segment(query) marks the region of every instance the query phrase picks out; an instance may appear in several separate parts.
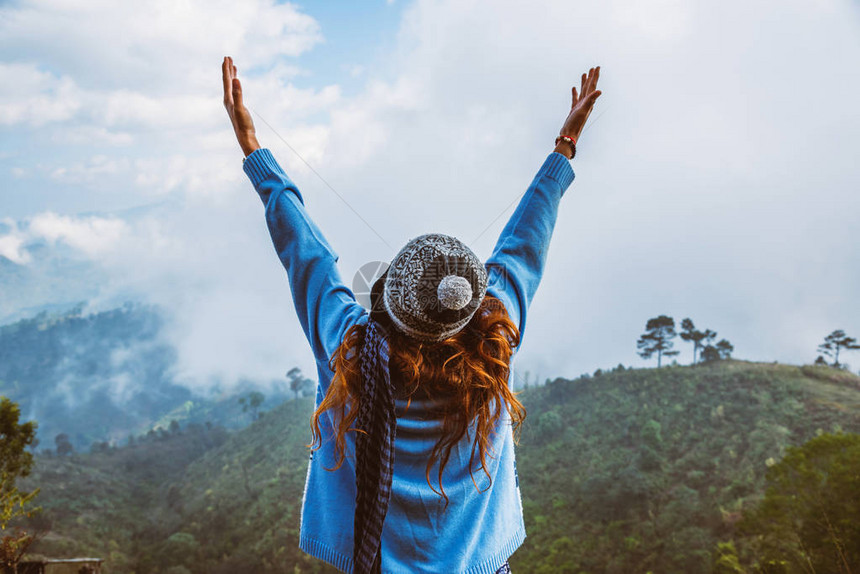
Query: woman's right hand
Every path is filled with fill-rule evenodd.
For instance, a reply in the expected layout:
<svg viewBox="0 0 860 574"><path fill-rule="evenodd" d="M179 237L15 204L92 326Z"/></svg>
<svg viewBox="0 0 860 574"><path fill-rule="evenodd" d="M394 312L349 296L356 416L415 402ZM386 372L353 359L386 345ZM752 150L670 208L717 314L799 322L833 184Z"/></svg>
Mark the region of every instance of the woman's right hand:
<svg viewBox="0 0 860 574"><path fill-rule="evenodd" d="M576 87L572 87L572 104L571 109L560 131L559 135L572 137L578 143L583 128L593 108L595 102L602 92L596 89L597 82L599 77L600 67L599 66L590 69L587 75L583 72L582 77L580 93L578 95Z"/></svg>
<svg viewBox="0 0 860 574"><path fill-rule="evenodd" d="M261 146L257 141L253 120L248 109L244 104L241 83L237 76L237 69L230 56L226 56L222 63L222 77L224 93L223 101L232 124L239 144L246 157Z"/></svg>

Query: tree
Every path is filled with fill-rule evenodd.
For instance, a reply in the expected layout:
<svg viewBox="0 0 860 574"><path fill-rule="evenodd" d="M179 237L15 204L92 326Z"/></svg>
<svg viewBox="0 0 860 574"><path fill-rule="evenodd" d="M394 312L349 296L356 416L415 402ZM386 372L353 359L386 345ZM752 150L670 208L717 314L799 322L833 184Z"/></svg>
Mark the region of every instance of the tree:
<svg viewBox="0 0 860 574"><path fill-rule="evenodd" d="M301 390L301 396L313 396L316 390L317 383L313 379L305 378Z"/></svg>
<svg viewBox="0 0 860 574"><path fill-rule="evenodd" d="M20 412L18 405L6 397L0 397L0 529L5 530L11 519L28 514L24 507L36 496L37 490L28 493L17 490L16 483L18 478L28 476L33 465L33 454L26 449L34 443L37 424L32 421L19 424Z"/></svg>
<svg viewBox="0 0 860 574"><path fill-rule="evenodd" d="M294 367L286 373L286 377L288 378L290 387L295 394L295 398L298 399L303 388L305 378L298 367Z"/></svg>
<svg viewBox="0 0 860 574"><path fill-rule="evenodd" d="M711 342L716 338L717 333L707 328L703 333L701 347L702 345L702 350L700 358L702 362L707 362L720 359L719 353Z"/></svg>
<svg viewBox="0 0 860 574"><path fill-rule="evenodd" d="M718 352L721 359L726 359L730 358L734 348L728 340L723 339L716 344L716 348Z"/></svg>
<svg viewBox="0 0 860 574"><path fill-rule="evenodd" d="M676 350L671 350L674 344L671 340L676 336L674 319L665 315L662 315L648 320L646 324L646 333L641 336L637 343L637 347L642 350L638 353L643 359L649 359L656 351L658 358L658 369L661 365L661 360L663 355L668 356L674 356L680 353Z"/></svg>
<svg viewBox="0 0 860 574"><path fill-rule="evenodd" d="M743 574L744 571L740 565L736 550L733 543L730 541L726 543L718 543L713 565L712 574Z"/></svg>
<svg viewBox="0 0 860 574"><path fill-rule="evenodd" d="M265 400L265 395L257 391L252 391L245 397L240 397L239 402L242 406L243 413L250 410L252 419L255 421L259 419L259 408Z"/></svg>
<svg viewBox="0 0 860 574"><path fill-rule="evenodd" d="M796 571L841 574L860 572L860 491L860 434L823 434L798 447L789 447L784 458L766 471L766 496L755 509L744 516L738 526L742 535L751 537L761 565L794 564Z"/></svg>
<svg viewBox="0 0 860 574"><path fill-rule="evenodd" d="M833 367L840 368L839 355L841 349L850 350L860 349L860 344L856 344L856 339L847 336L843 330L835 330L825 338L825 342L818 347L819 351L828 356L834 359Z"/></svg>
<svg viewBox="0 0 860 574"><path fill-rule="evenodd" d="M706 362L718 360L727 359L731 357L731 353L734 348L728 340L723 339L715 345L710 345L705 346L702 352L702 361Z"/></svg>
<svg viewBox="0 0 860 574"><path fill-rule="evenodd" d="M701 346L701 342L706 336L705 332L700 331L696 329L691 319L686 317L681 324L682 331L680 334L681 339L685 341L692 342L694 346L694 351L693 364L697 364L697 353Z"/></svg>
<svg viewBox="0 0 860 574"><path fill-rule="evenodd" d="M18 405L6 397L0 397L0 529L5 531L12 520L21 517L30 516L36 509L27 508L39 491L38 489L28 492L19 491L16 485L17 479L29 476L33 463L33 454L26 449L34 444L37 424L32 421L19 424L20 410ZM32 535L19 530L14 534L7 534L0 539L0 561L4 567L13 568L34 539Z"/></svg>
<svg viewBox="0 0 860 574"><path fill-rule="evenodd" d="M538 436L540 436L542 444L548 443L558 435L564 428L564 422L562 418L557 412L551 410L541 414L538 420L537 429Z"/></svg>
<svg viewBox="0 0 860 574"><path fill-rule="evenodd" d="M61 433L55 436L56 451L59 456L64 456L70 454L74 452L74 448L69 439L69 435L65 433Z"/></svg>
<svg viewBox="0 0 860 574"><path fill-rule="evenodd" d="M3 572L17 572L17 566L21 559L30 547L36 540L37 536L29 533L17 527L14 534L6 534L0 538L0 566Z"/></svg>

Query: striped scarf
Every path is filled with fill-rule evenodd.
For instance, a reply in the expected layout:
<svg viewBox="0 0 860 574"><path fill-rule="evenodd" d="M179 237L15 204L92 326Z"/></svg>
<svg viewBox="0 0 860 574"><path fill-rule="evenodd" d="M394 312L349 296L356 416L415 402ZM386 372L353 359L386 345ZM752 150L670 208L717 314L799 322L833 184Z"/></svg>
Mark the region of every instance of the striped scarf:
<svg viewBox="0 0 860 574"><path fill-rule="evenodd" d="M360 353L360 367L363 380L357 416L355 420L356 436L356 504L354 522L354 548L353 552L354 574L378 574L381 570L381 540L383 525L390 499L394 460L394 445L396 430L395 399L389 373L389 357L388 334L384 326L371 318L367 322L365 338Z"/></svg>

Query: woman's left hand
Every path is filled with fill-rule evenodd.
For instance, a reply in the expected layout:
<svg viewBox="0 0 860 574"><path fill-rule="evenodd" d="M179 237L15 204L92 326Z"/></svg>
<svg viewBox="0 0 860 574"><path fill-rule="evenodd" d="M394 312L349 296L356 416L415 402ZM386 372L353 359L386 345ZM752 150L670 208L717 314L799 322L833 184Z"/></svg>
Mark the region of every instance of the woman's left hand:
<svg viewBox="0 0 860 574"><path fill-rule="evenodd" d="M230 56L226 56L222 64L222 75L224 91L224 104L233 126L238 141L246 157L255 150L261 147L257 141L255 129L250 112L244 105L241 84L237 76L237 69Z"/></svg>
<svg viewBox="0 0 860 574"><path fill-rule="evenodd" d="M572 137L578 143L583 129L583 128L594 106L597 99L602 93L601 91L596 89L600 73L600 65L590 69L587 75L583 72L581 82L581 89L579 95L575 87L572 88L572 103L570 111L560 131L560 135Z"/></svg>

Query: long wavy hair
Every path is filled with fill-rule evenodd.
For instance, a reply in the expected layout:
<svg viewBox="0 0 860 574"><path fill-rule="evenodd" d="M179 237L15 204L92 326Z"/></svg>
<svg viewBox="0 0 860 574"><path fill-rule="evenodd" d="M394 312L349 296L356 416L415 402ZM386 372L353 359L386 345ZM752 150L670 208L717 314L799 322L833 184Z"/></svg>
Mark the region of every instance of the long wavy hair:
<svg viewBox="0 0 860 574"><path fill-rule="evenodd" d="M515 440L519 439L520 426L526 415L526 410L509 387L510 360L520 341L519 331L498 298L487 293L469 323L455 335L438 343L421 342L389 327L389 367L397 398L408 399L407 409L412 399L444 399L435 414L442 419L442 434L432 450L426 466L426 479L430 488L448 502L442 483L442 474L452 449L466 434L471 423L476 422L470 461L470 474L477 490L481 491L475 480L472 467L477 453L482 470L492 483L485 456L492 450L492 435L504 408L510 417ZM332 471L340 468L345 458L345 438L347 432L362 432L352 427L359 409L362 380L359 357L366 330L365 324L356 324L347 329L342 342L329 361L334 376L323 400L312 416L311 425L313 439L310 447L315 451L323 444L319 418L327 411L332 411L337 462ZM439 461L437 491L430 479L431 469Z"/></svg>

